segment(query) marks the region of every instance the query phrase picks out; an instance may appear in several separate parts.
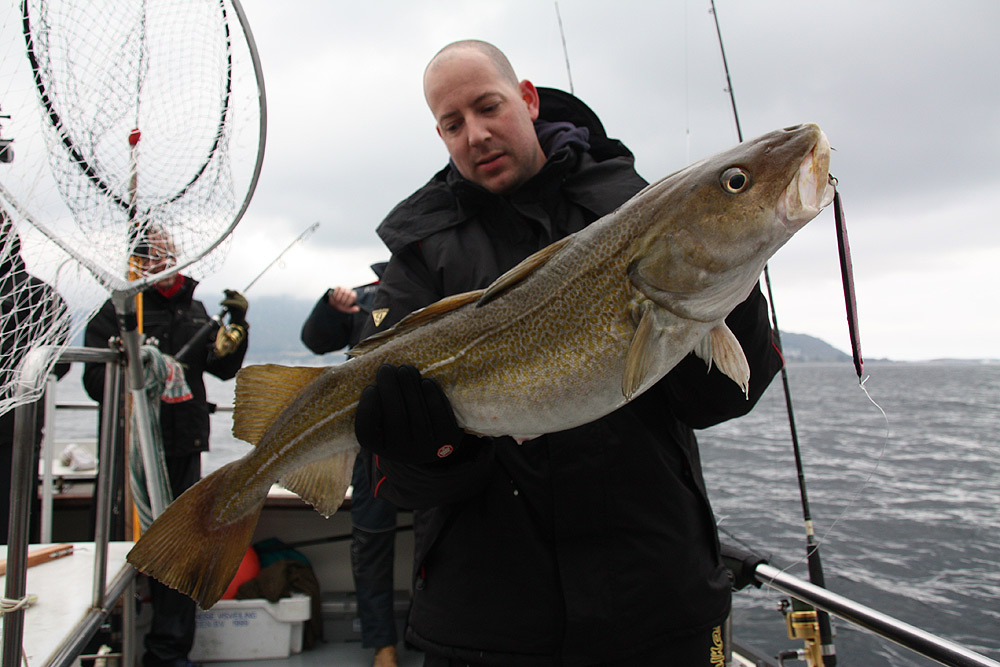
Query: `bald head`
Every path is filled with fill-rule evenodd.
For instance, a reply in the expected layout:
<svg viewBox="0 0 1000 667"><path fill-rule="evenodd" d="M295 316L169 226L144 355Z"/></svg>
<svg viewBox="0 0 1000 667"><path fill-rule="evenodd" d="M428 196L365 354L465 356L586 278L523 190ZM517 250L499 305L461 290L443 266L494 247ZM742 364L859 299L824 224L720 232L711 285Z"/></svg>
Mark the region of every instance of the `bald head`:
<svg viewBox="0 0 1000 667"><path fill-rule="evenodd" d="M452 42L441 49L431 60L426 67L424 75L424 90L426 99L428 77L438 66L471 53L478 53L489 61L500 78L514 87L518 87L518 80L514 70L504 53L493 45L485 41L468 39Z"/></svg>
<svg viewBox="0 0 1000 667"><path fill-rule="evenodd" d="M539 171L546 161L532 123L538 117L540 106L538 92L530 81L518 81L508 60L500 50L488 43L475 40L466 40L449 44L432 59L424 73L424 92L427 103L435 119L438 133L445 143L454 164L463 177L494 193L503 194L513 191Z"/></svg>

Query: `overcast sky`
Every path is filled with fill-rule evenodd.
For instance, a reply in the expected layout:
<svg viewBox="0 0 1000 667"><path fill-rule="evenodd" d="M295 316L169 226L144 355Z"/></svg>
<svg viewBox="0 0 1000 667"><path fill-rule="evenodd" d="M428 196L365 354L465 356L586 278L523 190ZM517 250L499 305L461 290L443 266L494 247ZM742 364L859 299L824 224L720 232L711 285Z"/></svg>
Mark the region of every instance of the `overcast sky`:
<svg viewBox="0 0 1000 667"><path fill-rule="evenodd" d="M744 137L748 139L780 127L811 121L823 127L835 149L831 170L839 179L853 254L864 357L910 359L1000 357L1000 221L996 209L1000 122L1000 3L990 0L879 2L856 0L823 3L798 0L718 0L717 8ZM269 120L265 162L256 194L236 231L224 269L205 279L200 295L207 303L213 290L243 287L313 222L321 222L318 231L286 254L248 293L250 301L267 294L315 299L329 286L370 282L369 264L388 257L374 230L386 213L446 163L447 155L424 104L420 83L425 62L444 44L462 38L486 39L507 52L518 75L538 85L570 89L555 3L544 0L481 2L367 2L242 0L264 69ZM574 91L599 114L610 136L620 138L636 153L639 172L652 181L738 142L710 3L706 0L596 2L563 0L559 4ZM782 330L817 335L845 351L850 351L831 206L778 252L769 267Z"/></svg>

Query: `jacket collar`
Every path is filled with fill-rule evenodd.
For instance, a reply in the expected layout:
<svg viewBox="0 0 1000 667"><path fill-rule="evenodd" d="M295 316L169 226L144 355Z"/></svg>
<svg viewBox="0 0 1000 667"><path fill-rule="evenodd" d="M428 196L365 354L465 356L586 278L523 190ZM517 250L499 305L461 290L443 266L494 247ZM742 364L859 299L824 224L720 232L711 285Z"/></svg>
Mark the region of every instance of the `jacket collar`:
<svg viewBox="0 0 1000 667"><path fill-rule="evenodd" d="M483 206L496 204L499 197L462 177L450 161L447 166L435 174L426 185L394 208L377 228L377 232L390 251L395 253L438 232L463 224L478 213ZM598 161L619 157L632 161L633 155L621 142L608 138L596 114L582 101L566 92L548 88L539 88L541 107L539 119L535 123L536 132L548 158L541 171L521 188L530 187L540 179L564 178L586 153ZM586 199L586 191L580 190L574 196Z"/></svg>

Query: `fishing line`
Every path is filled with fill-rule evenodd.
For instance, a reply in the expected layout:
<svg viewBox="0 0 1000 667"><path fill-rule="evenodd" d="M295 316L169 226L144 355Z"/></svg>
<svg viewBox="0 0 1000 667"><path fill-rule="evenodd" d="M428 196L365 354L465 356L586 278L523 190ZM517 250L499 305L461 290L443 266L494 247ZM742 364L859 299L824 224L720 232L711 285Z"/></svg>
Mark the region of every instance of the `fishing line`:
<svg viewBox="0 0 1000 667"><path fill-rule="evenodd" d="M871 403L878 409L882 416L885 423L885 433L883 437L882 445L874 466L859 489L854 494L848 504L827 530L820 539L820 543L826 539L834 528L854 505L868 486L880 466L889 442L890 430L890 425L887 414L883 408L874 400L865 385L870 376L866 376L858 382L860 388Z"/></svg>
<svg viewBox="0 0 1000 667"><path fill-rule="evenodd" d="M890 432L890 425L887 414L884 410L871 395L865 385L871 376L865 376L859 382L859 386L869 401L879 410L885 423L885 431L881 448L874 465L861 485L854 493L848 503L831 524L816 541L812 548L817 550L819 545L825 543L834 529L855 505L861 496L868 487L879 468L883 459L889 442ZM801 557L779 570L779 574L783 574L804 562L810 556L808 549L806 556ZM727 531L723 531L728 536L746 546L744 542ZM774 582L774 576L770 580Z"/></svg>

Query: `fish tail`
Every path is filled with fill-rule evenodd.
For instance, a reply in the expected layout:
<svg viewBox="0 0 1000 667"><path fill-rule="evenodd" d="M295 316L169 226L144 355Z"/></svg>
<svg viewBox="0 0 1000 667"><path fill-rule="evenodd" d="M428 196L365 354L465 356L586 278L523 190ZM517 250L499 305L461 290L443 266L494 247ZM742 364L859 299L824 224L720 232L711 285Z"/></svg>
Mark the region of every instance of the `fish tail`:
<svg viewBox="0 0 1000 667"><path fill-rule="evenodd" d="M216 518L215 504L228 488L227 476L238 461L226 465L202 479L169 505L127 555L127 561L140 571L194 599L204 609L210 608L219 600L234 577L249 546L266 498L266 491L254 505L232 521L223 523Z"/></svg>

